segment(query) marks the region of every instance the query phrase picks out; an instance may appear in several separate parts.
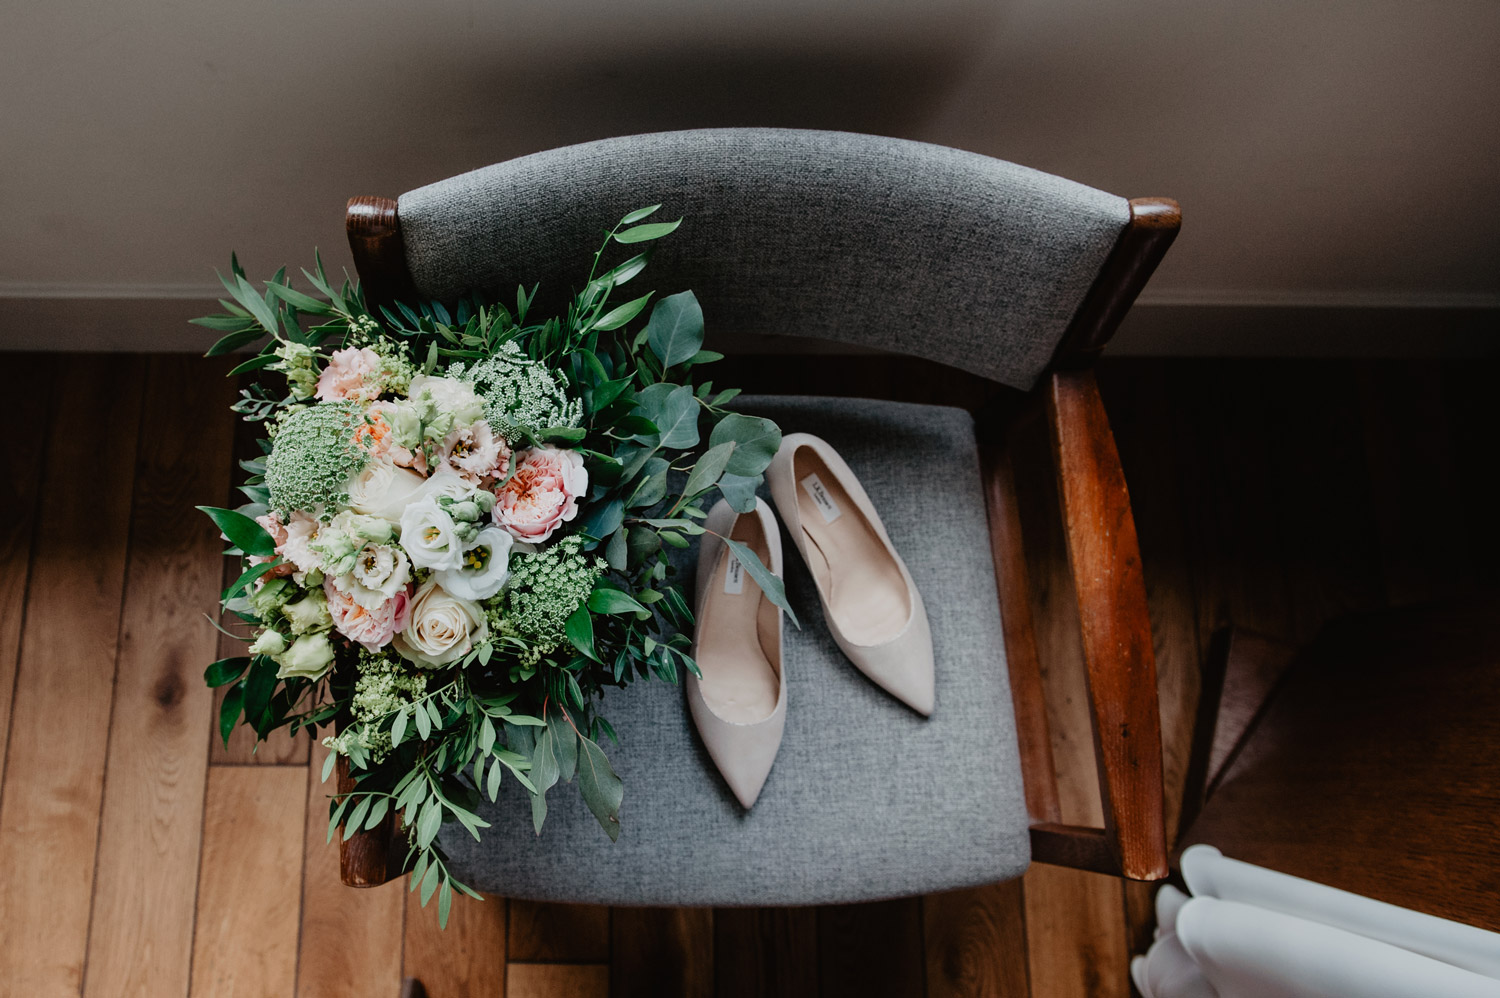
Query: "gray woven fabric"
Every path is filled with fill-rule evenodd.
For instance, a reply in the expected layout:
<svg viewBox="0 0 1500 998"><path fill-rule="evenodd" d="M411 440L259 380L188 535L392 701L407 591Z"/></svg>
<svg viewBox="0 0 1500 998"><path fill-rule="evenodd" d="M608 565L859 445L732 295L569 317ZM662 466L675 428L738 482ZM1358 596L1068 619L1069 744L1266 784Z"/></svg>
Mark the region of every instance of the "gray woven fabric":
<svg viewBox="0 0 1500 998"><path fill-rule="evenodd" d="M1030 863L1028 826L972 421L959 409L864 400L764 397L746 400L742 408L775 418L786 431L816 432L842 453L867 489L927 603L934 639L937 683L935 713L926 721L869 682L843 657L827 632L809 574L788 543L787 588L803 627L787 628L784 659L788 684L787 724L779 756L756 806L745 814L716 772L693 728L681 687L652 680L606 694L604 712L619 732L620 744L604 746L626 785L619 842L611 844L571 784L550 793L551 810L540 840L533 835L526 795L512 780L483 812L494 824L478 845L462 829L443 833L457 876L480 889L513 897L629 905L776 905L844 902L929 892L1014 878Z"/></svg>
<svg viewBox="0 0 1500 998"><path fill-rule="evenodd" d="M409 267L421 292L444 300L476 290L514 292L516 285L541 282L546 316L582 284L602 232L631 209L661 202L660 219L686 218L683 227L662 242L640 284L667 294L691 288L703 304L708 330L817 337L925 357L1025 390L1039 375L1129 217L1127 201L1053 176L976 154L918 142L845 133L772 129L716 129L634 136L589 143L522 157L406 193L398 202Z"/></svg>

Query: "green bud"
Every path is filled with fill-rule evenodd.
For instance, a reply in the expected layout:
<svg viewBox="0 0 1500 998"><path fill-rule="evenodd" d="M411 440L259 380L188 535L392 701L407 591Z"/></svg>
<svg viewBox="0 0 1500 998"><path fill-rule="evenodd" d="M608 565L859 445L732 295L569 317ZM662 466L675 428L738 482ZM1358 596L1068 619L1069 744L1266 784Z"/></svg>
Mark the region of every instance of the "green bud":
<svg viewBox="0 0 1500 998"><path fill-rule="evenodd" d="M264 655L274 657L283 653L288 647L288 643L285 637L276 630L268 628L262 631L249 648L251 655Z"/></svg>
<svg viewBox="0 0 1500 998"><path fill-rule="evenodd" d="M321 633L304 635L297 638L285 652L275 658L279 666L277 677L283 679L297 677L311 679L321 678L331 667L334 659L334 650L326 631Z"/></svg>
<svg viewBox="0 0 1500 998"><path fill-rule="evenodd" d="M456 521L472 523L477 521L482 514L479 505L473 499L453 503L448 511L451 517Z"/></svg>
<svg viewBox="0 0 1500 998"><path fill-rule="evenodd" d="M495 494L483 489L477 489L471 494L470 501L477 505L482 515L487 515L491 512L496 501Z"/></svg>

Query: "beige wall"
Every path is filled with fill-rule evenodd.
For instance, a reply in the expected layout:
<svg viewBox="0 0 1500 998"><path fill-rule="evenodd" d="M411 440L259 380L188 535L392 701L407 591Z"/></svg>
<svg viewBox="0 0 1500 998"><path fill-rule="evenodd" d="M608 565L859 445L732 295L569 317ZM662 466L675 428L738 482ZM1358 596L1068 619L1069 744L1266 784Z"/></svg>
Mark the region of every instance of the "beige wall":
<svg viewBox="0 0 1500 998"><path fill-rule="evenodd" d="M0 24L0 298L202 296L233 247L256 273L308 259L314 243L342 262L341 204L350 193L395 193L475 166L561 144L616 134L701 125L766 124L863 130L939 142L1014 160L1126 195L1170 194L1184 203L1185 232L1148 295L1161 305L1500 306L1500 3L1145 0L896 3L865 0L579 0L380 0L359 4L317 0L3 0Z"/></svg>

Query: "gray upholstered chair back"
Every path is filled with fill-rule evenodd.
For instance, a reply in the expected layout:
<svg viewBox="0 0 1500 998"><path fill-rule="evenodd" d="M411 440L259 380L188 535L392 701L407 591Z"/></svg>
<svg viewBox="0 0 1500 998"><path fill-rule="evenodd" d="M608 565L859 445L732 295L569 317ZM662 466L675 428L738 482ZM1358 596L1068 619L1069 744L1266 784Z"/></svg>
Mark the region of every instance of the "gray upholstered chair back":
<svg viewBox="0 0 1500 998"><path fill-rule="evenodd" d="M660 202L659 219L686 218L681 230L659 243L640 284L666 294L691 288L703 304L711 345L715 330L807 336L921 356L1025 390L1046 367L1067 327L1131 215L1126 199L992 158L924 143L847 133L769 129L714 129L634 136L587 143L518 158L406 193L398 201L409 270L420 293L441 299L541 282L543 304L557 304L581 285L602 233L628 210Z"/></svg>

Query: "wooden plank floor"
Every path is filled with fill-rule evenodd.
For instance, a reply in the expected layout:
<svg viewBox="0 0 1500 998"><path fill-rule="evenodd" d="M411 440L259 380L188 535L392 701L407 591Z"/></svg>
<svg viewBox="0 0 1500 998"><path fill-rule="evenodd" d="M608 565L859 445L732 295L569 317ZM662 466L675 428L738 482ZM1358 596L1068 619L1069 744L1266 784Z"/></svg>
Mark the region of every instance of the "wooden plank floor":
<svg viewBox="0 0 1500 998"><path fill-rule="evenodd" d="M338 885L336 850L324 844L323 747L285 737L256 751L240 736L226 750L210 735L216 702L198 681L202 665L233 647L201 621L225 572L209 529L187 507L229 501L234 430L224 366L192 357L7 356L42 374L23 383L0 498L0 940L0 978L8 995L397 996L402 976L422 977L432 997L477 996L995 996L1129 995L1125 960L1148 924L1149 892L1103 877L1036 865L1019 883L859 907L732 910L607 909L512 902L458 903L445 934L398 884L361 892ZM1494 532L1470 530L1496 494L1493 462L1456 463L1496 439L1497 419L1478 371L1433 363L1105 361L1099 373L1134 499L1156 639L1172 820L1179 811L1201 663L1213 630L1229 621L1302 642L1336 614L1443 597L1472 586L1500 552ZM1099 818L1076 622L1044 445L1038 438L1016 474L1066 822ZM931 372L861 360L845 365L841 392L940 401L966 389ZM819 366L738 357L718 379L755 389L819 390Z"/></svg>

